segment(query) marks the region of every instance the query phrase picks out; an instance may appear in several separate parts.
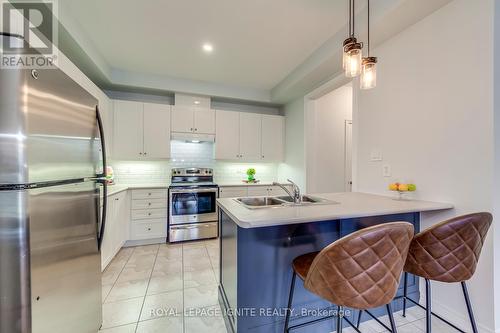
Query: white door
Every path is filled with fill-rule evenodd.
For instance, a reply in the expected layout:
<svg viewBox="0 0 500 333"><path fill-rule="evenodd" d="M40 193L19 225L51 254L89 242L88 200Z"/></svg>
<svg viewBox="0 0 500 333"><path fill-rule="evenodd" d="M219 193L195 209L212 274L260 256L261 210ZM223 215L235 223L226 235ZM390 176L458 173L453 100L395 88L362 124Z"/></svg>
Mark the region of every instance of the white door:
<svg viewBox="0 0 500 333"><path fill-rule="evenodd" d="M215 158L218 159L234 160L239 158L240 152L239 148L240 146L240 131L239 126L240 112L224 111L216 110L216 125Z"/></svg>
<svg viewBox="0 0 500 333"><path fill-rule="evenodd" d="M114 157L118 159L138 159L143 157L143 104L138 102L124 101L114 101Z"/></svg>
<svg viewBox="0 0 500 333"><path fill-rule="evenodd" d="M170 122L171 116L170 105L160 104L144 103L144 156L148 158L162 159L166 159L170 157Z"/></svg>
<svg viewBox="0 0 500 333"><path fill-rule="evenodd" d="M344 171L345 177L345 188L346 192L352 192L352 120L346 120L345 123L345 173Z"/></svg>
<svg viewBox="0 0 500 333"><path fill-rule="evenodd" d="M172 106L171 124L171 128L172 132L190 133L194 132L194 111L192 107L180 106Z"/></svg>
<svg viewBox="0 0 500 333"><path fill-rule="evenodd" d="M248 160L260 160L262 155L261 149L262 137L262 117L260 114L244 113L240 113L240 155L241 159Z"/></svg>
<svg viewBox="0 0 500 333"><path fill-rule="evenodd" d="M283 160L284 154L284 117L280 116L268 115L262 115L262 159L270 161L279 161Z"/></svg>
<svg viewBox="0 0 500 333"><path fill-rule="evenodd" d="M194 133L211 134L215 134L216 120L216 115L215 110L195 109L194 114Z"/></svg>

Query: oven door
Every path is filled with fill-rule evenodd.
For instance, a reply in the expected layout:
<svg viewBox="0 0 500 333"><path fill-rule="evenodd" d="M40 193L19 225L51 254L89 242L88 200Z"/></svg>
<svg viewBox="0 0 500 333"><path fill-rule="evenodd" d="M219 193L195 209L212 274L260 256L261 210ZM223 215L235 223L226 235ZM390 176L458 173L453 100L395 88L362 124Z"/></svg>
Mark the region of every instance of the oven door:
<svg viewBox="0 0 500 333"><path fill-rule="evenodd" d="M200 188L196 189L170 189L170 225L216 221L218 220L216 202L218 194L218 188Z"/></svg>

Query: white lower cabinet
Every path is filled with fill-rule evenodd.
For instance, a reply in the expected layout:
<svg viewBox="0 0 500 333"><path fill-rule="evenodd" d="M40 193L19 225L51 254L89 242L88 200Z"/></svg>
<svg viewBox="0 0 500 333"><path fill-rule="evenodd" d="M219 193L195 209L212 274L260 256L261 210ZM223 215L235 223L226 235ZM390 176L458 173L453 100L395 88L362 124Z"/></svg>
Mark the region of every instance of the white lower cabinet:
<svg viewBox="0 0 500 333"><path fill-rule="evenodd" d="M167 189L139 189L131 191L131 208L130 212L131 216L130 231L130 241L138 241L152 239L163 238L167 236Z"/></svg>
<svg viewBox="0 0 500 333"><path fill-rule="evenodd" d="M248 196L265 196L269 195L268 190L269 189L265 186L260 186L254 185L249 187L248 188Z"/></svg>
<svg viewBox="0 0 500 333"><path fill-rule="evenodd" d="M130 210L129 208L127 190L119 193L108 196L107 204L106 217L105 231L103 236L103 240L101 248L101 261L102 271L108 265L124 244L129 239L129 230Z"/></svg>
<svg viewBox="0 0 500 333"><path fill-rule="evenodd" d="M219 189L219 197L222 198L250 197L255 196L280 196L289 195L282 188L278 186L260 185L253 185L249 186L221 186ZM285 185L290 191L292 186Z"/></svg>
<svg viewBox="0 0 500 333"><path fill-rule="evenodd" d="M220 187L219 190L219 198L226 198L243 197L247 197L248 195L248 187L244 186L238 187L227 186L229 187Z"/></svg>

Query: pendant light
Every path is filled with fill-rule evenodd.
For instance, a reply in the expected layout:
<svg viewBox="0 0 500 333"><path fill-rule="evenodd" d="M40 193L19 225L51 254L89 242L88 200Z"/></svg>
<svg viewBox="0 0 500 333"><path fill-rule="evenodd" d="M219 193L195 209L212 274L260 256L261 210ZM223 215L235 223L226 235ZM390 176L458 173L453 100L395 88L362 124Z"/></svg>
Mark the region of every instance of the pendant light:
<svg viewBox="0 0 500 333"><path fill-rule="evenodd" d="M355 35L355 0L349 0L349 36L343 43L343 67L346 76L351 78L357 76L361 74L362 56L362 44L357 42Z"/></svg>
<svg viewBox="0 0 500 333"><path fill-rule="evenodd" d="M367 57L362 59L362 70L360 82L360 89L371 89L376 87L377 74L376 71L377 57L371 57L370 54L370 0L367 0L368 24L367 47Z"/></svg>

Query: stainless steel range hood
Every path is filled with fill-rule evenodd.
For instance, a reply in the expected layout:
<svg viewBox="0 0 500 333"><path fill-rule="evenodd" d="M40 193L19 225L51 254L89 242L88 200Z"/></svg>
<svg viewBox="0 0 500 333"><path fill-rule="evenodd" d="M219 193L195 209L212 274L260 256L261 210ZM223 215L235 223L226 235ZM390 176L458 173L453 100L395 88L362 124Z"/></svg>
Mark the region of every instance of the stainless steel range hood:
<svg viewBox="0 0 500 333"><path fill-rule="evenodd" d="M215 135L211 134L203 134L172 132L171 135L171 140L179 141L196 143L205 142L215 142Z"/></svg>

